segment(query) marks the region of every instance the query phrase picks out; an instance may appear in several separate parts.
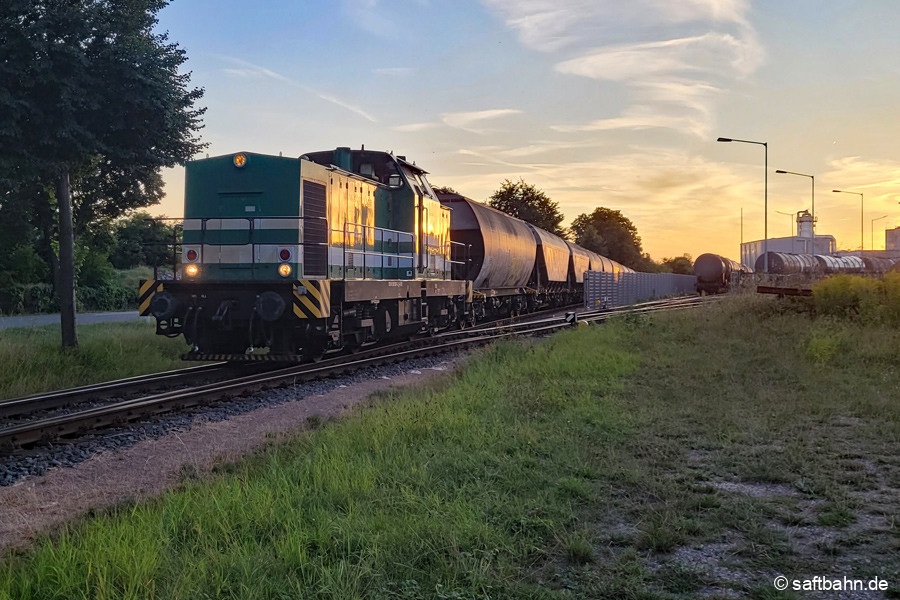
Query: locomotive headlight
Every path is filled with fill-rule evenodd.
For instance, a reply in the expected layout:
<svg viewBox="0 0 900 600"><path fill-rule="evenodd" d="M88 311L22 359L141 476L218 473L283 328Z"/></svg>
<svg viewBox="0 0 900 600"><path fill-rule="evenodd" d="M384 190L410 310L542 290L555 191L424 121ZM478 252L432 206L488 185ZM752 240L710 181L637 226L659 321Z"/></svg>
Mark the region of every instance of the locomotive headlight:
<svg viewBox="0 0 900 600"><path fill-rule="evenodd" d="M287 277L291 274L292 270L291 266L288 264L281 264L278 269L279 274L283 277Z"/></svg>
<svg viewBox="0 0 900 600"><path fill-rule="evenodd" d="M198 266L193 264L188 264L184 270L185 274L189 277L195 277L199 272Z"/></svg>

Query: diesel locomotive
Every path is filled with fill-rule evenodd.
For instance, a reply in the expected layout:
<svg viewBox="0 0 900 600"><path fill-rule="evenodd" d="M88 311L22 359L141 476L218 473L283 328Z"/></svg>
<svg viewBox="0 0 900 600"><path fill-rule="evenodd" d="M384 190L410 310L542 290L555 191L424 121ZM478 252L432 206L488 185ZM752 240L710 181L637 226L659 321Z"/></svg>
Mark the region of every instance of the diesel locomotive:
<svg viewBox="0 0 900 600"><path fill-rule="evenodd" d="M141 282L140 313L156 317L158 335L184 336L191 349L184 358L200 360L293 360L318 357L328 349L353 349L370 342L469 326L485 318L524 312L580 301L585 270L619 272L631 270L534 226L457 194L436 194L428 182L426 171L394 153L344 147L292 158L242 152L187 163L181 265L175 278Z"/></svg>

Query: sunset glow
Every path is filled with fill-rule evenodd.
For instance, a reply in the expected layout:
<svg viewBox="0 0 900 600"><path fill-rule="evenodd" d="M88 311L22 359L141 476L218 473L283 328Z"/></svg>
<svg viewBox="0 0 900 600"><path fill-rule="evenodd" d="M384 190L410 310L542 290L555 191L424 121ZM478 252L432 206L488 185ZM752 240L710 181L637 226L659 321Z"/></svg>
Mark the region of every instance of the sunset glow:
<svg viewBox="0 0 900 600"><path fill-rule="evenodd" d="M718 135L768 142L769 236L787 236L787 218L774 213L810 209L809 179L774 174L776 169L815 174L817 233L835 235L840 250L859 246L860 213L858 197L830 193L833 188L865 192L865 243L868 250L870 220L888 214L875 224L875 247L883 247L883 229L900 225L896 104L900 83L896 62L898 40L891 24L899 22L900 5L887 1L790 2L735 0L491 0L452 2L429 0L346 0L330 3L202 1L174 2L161 13L160 28L187 50L193 83L206 88L205 138L210 156L245 151L293 156L343 145L395 151L430 171L431 184L449 186L476 200L484 200L506 179L523 178L559 202L567 221L600 205L617 209L633 220L652 257L714 252L738 259L742 207L745 241L763 237L763 150L760 146L715 143ZM183 193L183 168L166 172L167 198L154 212L180 216Z"/></svg>

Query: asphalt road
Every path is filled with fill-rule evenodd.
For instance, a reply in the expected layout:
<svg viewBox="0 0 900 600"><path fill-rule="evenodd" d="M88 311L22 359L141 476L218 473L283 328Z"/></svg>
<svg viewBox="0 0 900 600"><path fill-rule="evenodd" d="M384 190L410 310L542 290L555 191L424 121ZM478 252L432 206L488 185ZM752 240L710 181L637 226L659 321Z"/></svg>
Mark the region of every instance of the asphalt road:
<svg viewBox="0 0 900 600"><path fill-rule="evenodd" d="M33 315L0 317L0 330L11 328L33 327L49 325L59 325L60 321L60 314L47 314L45 315ZM98 323L136 320L140 318L137 311L128 311L126 312L109 312L87 313L78 313L76 320L77 324L94 324Z"/></svg>

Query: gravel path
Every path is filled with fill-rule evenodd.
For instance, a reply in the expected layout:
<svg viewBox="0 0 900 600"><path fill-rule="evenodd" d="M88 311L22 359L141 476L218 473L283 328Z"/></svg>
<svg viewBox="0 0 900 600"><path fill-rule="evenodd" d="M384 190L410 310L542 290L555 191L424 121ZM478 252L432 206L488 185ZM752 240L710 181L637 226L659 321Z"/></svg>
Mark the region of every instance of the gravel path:
<svg viewBox="0 0 900 600"><path fill-rule="evenodd" d="M157 495L176 482L182 472L205 473L214 463L233 460L271 440L273 435L305 428L310 417L331 418L364 401L375 391L393 386L417 385L453 368L462 355L445 355L407 361L329 380L311 382L269 391L226 403L219 403L124 426L69 444L43 447L0 459L0 549L25 544L39 533L88 511L131 499L138 499Z"/></svg>

